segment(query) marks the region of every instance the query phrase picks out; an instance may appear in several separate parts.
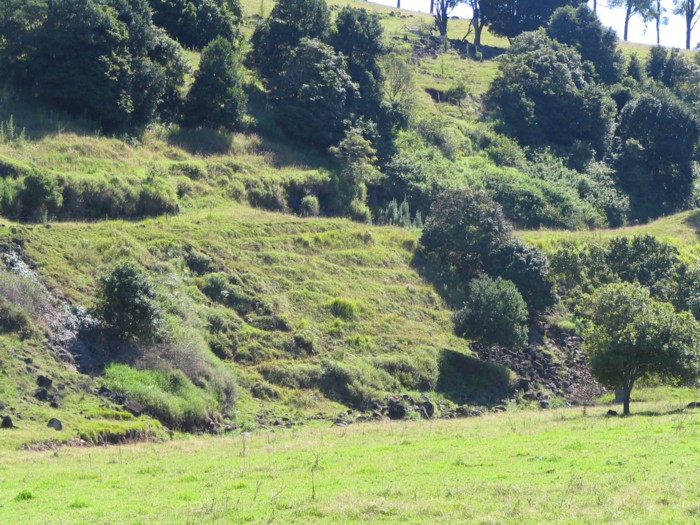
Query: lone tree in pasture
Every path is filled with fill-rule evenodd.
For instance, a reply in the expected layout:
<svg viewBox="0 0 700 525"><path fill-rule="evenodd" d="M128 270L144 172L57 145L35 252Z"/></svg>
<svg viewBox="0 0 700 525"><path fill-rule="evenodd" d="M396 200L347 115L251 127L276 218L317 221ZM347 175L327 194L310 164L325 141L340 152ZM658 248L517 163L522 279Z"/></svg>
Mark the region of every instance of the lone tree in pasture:
<svg viewBox="0 0 700 525"><path fill-rule="evenodd" d="M700 326L688 312L675 312L672 305L653 300L648 290L639 284L619 283L605 286L594 293L588 301L586 315L592 324L586 331L585 343L590 355L591 370L596 378L607 388L622 389L624 396L623 415L629 415L630 395L635 383L641 379L652 378L683 383L687 383L698 379L700 372L697 346L700 341Z"/></svg>
<svg viewBox="0 0 700 525"><path fill-rule="evenodd" d="M471 282L469 292L463 308L456 312L453 316L454 327L456 335L473 339L488 346L490 351L494 345L500 345L512 349L522 348L527 342L527 330L526 325L528 317L527 306L522 296L513 282L500 278L492 279L486 275L481 275Z"/></svg>

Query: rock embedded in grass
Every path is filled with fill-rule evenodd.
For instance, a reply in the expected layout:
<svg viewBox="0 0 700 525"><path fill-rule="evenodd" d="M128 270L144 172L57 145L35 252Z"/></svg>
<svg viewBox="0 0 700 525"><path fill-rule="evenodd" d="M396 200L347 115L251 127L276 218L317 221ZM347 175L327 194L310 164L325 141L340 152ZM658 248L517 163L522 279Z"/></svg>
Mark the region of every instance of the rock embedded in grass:
<svg viewBox="0 0 700 525"><path fill-rule="evenodd" d="M1 423L0 424L0 428L7 429L15 428L12 420L10 416L4 416Z"/></svg>

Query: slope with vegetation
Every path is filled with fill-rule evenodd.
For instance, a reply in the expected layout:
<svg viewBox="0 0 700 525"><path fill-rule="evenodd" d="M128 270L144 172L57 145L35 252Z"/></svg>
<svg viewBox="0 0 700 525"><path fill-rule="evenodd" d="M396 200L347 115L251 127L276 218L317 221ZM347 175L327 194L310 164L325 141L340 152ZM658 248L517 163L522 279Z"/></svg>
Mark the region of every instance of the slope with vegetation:
<svg viewBox="0 0 700 525"><path fill-rule="evenodd" d="M469 21L452 21L434 36L431 17L365 4L360 8L315 0L281 0L272 6L223 1L72 0L57 2L11 0L0 7L0 65L5 83L0 96L0 205L6 296L1 303L3 365L11 380L0 388L0 401L18 426L35 431L55 412L85 438L176 429L202 429L277 424L353 410L407 418L454 413L455 405L497 405L508 399L564 403L571 349L558 343L563 332L571 341L594 331L604 317L580 305L600 288L629 281L648 288L663 325L677 309L688 329L675 352L685 360L695 339L698 283L694 239L682 257L671 246L650 238L560 245L560 237L608 235L588 232L649 220L696 206L698 57L654 47L646 56L628 55L582 2L552 1L547 15L507 21L497 9L480 22L479 42L470 42ZM625 387L628 401L634 381L663 379L693 382L697 370L691 366L661 368L652 364L639 376L621 385L599 373L607 387ZM513 360L498 358L529 345L531 355L545 355L548 380L515 376ZM490 346L485 362L468 347L475 341ZM519 228L558 230L519 235Z"/></svg>

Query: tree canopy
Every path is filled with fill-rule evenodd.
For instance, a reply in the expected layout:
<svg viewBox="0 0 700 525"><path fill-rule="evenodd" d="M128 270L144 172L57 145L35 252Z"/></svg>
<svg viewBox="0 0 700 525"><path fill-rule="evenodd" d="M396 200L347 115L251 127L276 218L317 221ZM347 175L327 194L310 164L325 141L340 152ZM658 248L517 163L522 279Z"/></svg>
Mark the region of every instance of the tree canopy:
<svg viewBox="0 0 700 525"><path fill-rule="evenodd" d="M481 13L488 22L489 28L492 33L511 39L524 32L533 31L545 26L556 9L565 6L575 6L584 3L583 0L480 0Z"/></svg>
<svg viewBox="0 0 700 525"><path fill-rule="evenodd" d="M613 84L622 78L625 68L625 60L617 45L617 36L613 29L604 27L595 13L587 5L583 4L576 8L568 6L557 9L551 18L547 32L550 37L577 50L584 61L588 61L594 66L598 79L608 84Z"/></svg>
<svg viewBox="0 0 700 525"><path fill-rule="evenodd" d="M222 37L218 37L209 44L202 51L199 69L195 75L195 80L190 90L184 110L184 122L191 126L205 125L214 128L221 127L231 130L240 127L245 106L246 98L241 85L240 60L237 52L229 41Z"/></svg>
<svg viewBox="0 0 700 525"><path fill-rule="evenodd" d="M683 209L689 202L695 176L694 159L700 128L693 115L671 95L660 89L640 96L626 105L620 114L617 132L618 142L616 166L620 183L630 196L633 217L644 220Z"/></svg>
<svg viewBox="0 0 700 525"><path fill-rule="evenodd" d="M514 283L499 277L494 280L484 274L471 281L464 306L453 315L453 321L456 334L463 337L468 337L489 346L497 344L512 349L517 349L525 345L527 341L527 329L526 324L528 317L527 306Z"/></svg>
<svg viewBox="0 0 700 525"><path fill-rule="evenodd" d="M615 110L614 103L606 91L589 77L580 56L576 50L551 39L541 30L536 32L525 33L514 40L513 44L499 65L499 73L492 83L486 95L486 108L490 115L502 124L501 128L503 132L514 137L524 146L540 146L553 145L565 148L584 148L594 151L597 157L602 157L608 150L611 144Z"/></svg>
<svg viewBox="0 0 700 525"><path fill-rule="evenodd" d="M594 293L587 304L587 316L592 324L586 332L586 346L589 351L592 372L601 383L610 388L621 388L624 392L624 414L629 415L630 394L636 382L641 379L654 377L669 381L688 381L696 379L700 371L700 363L697 352L697 346L700 341L700 326L688 312L677 313L670 304L656 301L651 298L648 290L638 284L623 283L605 286Z"/></svg>

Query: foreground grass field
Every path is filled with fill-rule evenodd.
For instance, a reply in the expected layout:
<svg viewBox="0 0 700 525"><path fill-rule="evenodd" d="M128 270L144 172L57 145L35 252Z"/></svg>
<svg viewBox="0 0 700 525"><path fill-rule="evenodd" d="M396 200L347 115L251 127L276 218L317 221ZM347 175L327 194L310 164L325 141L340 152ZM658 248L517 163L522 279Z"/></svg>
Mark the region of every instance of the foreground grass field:
<svg viewBox="0 0 700 525"><path fill-rule="evenodd" d="M266 432L220 437L179 438L164 444L151 443L105 448L67 448L38 452L0 449L0 513L5 523L344 523L365 522L404 523L691 523L700 521L700 490L697 466L700 459L700 411L678 409L700 396L700 390L639 391L633 407L637 414L629 418L605 418L606 406L539 411L517 411L471 419L428 422L390 422L339 427L321 426L270 433Z"/></svg>

